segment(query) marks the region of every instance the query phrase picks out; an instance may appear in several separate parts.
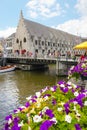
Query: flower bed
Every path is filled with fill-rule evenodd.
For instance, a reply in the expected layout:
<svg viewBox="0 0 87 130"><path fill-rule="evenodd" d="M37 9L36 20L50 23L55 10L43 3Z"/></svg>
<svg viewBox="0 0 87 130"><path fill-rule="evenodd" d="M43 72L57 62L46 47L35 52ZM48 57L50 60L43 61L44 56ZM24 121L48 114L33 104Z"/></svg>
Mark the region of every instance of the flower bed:
<svg viewBox="0 0 87 130"><path fill-rule="evenodd" d="M4 126L3 130L86 130L87 128L87 90L84 90L82 91L80 86L78 86L70 82L60 81L57 85L50 87L46 87L39 92L36 92L34 96L31 96L27 98L27 101L24 106L22 106L16 109L13 114L7 116L6 118L6 122Z"/></svg>
<svg viewBox="0 0 87 130"><path fill-rule="evenodd" d="M76 66L72 66L68 72L68 79L73 78L71 77L75 77L77 80L79 77L83 77L84 80L84 76L86 80L87 78L87 59L83 59L85 60L83 62L79 62Z"/></svg>

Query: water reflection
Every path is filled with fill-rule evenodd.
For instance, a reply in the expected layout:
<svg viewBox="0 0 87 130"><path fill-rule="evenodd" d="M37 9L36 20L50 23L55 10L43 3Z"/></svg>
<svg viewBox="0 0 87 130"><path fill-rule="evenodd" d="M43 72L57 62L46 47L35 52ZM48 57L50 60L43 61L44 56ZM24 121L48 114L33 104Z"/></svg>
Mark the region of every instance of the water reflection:
<svg viewBox="0 0 87 130"><path fill-rule="evenodd" d="M30 96L28 95L32 95L37 91L38 91L46 86L51 86L57 83L60 79L61 78L58 78L55 74L55 69L51 67L51 69L47 71L30 71L32 72L17 70L12 72L0 74L0 129L2 125L4 120L5 116L13 112L13 110L17 108L19 106L20 106L26 102L26 97Z"/></svg>

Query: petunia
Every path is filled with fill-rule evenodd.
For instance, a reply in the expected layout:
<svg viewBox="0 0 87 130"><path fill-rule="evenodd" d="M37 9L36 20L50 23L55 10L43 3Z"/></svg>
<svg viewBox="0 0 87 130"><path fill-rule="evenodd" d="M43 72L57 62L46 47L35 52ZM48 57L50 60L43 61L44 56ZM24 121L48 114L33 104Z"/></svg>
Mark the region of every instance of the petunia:
<svg viewBox="0 0 87 130"><path fill-rule="evenodd" d="M40 126L40 130L49 130L49 129L54 123L54 121L51 121L47 120L43 122Z"/></svg>
<svg viewBox="0 0 87 130"><path fill-rule="evenodd" d="M16 124L12 126L11 130L21 130L21 128L22 127L18 126L18 124Z"/></svg>
<svg viewBox="0 0 87 130"><path fill-rule="evenodd" d="M29 101L28 103L27 101L25 104L26 107L29 107L30 105Z"/></svg>
<svg viewBox="0 0 87 130"><path fill-rule="evenodd" d="M65 115L65 121L69 123L71 123L72 117L69 115Z"/></svg>
<svg viewBox="0 0 87 130"><path fill-rule="evenodd" d="M47 115L51 118L55 117L54 116L53 111L49 109L47 109L45 113Z"/></svg>
<svg viewBox="0 0 87 130"><path fill-rule="evenodd" d="M75 124L75 126L76 130L82 130L79 124Z"/></svg>
<svg viewBox="0 0 87 130"><path fill-rule="evenodd" d="M70 108L69 103L65 103L64 106L66 114L68 114L70 112L69 108L69 106Z"/></svg>
<svg viewBox="0 0 87 130"><path fill-rule="evenodd" d="M53 105L56 105L57 103L56 99L53 99L52 102Z"/></svg>
<svg viewBox="0 0 87 130"><path fill-rule="evenodd" d="M36 115L33 117L33 121L36 122L41 122L43 119L40 117L42 116Z"/></svg>
<svg viewBox="0 0 87 130"><path fill-rule="evenodd" d="M9 121L7 120L11 119L12 121L12 115L11 114L7 116L6 115L5 120Z"/></svg>

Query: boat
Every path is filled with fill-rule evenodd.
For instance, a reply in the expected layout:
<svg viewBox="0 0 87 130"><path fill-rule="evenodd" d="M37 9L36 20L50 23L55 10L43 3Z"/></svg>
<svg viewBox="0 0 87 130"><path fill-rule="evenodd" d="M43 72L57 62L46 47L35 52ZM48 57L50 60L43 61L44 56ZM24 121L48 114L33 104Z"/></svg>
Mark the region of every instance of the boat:
<svg viewBox="0 0 87 130"><path fill-rule="evenodd" d="M16 69L16 65L6 65L8 66L4 66L2 67L1 65L0 69L0 73L8 72L12 71Z"/></svg>

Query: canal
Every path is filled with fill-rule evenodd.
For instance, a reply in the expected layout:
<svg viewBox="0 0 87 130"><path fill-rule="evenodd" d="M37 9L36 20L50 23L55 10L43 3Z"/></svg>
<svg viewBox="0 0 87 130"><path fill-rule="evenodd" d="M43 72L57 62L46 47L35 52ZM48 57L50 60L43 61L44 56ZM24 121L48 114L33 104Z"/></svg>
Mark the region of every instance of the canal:
<svg viewBox="0 0 87 130"><path fill-rule="evenodd" d="M1 129L4 123L5 116L13 112L13 110L17 108L22 105L24 105L26 101L26 97L31 96L29 95L34 95L35 93L36 92L45 87L46 86L51 86L57 84L58 81L63 79L67 79L64 77L60 77L56 76L55 67L56 66L50 66L50 69L46 70L32 71L26 71L18 70L6 73L4 73L0 74L0 129Z"/></svg>

